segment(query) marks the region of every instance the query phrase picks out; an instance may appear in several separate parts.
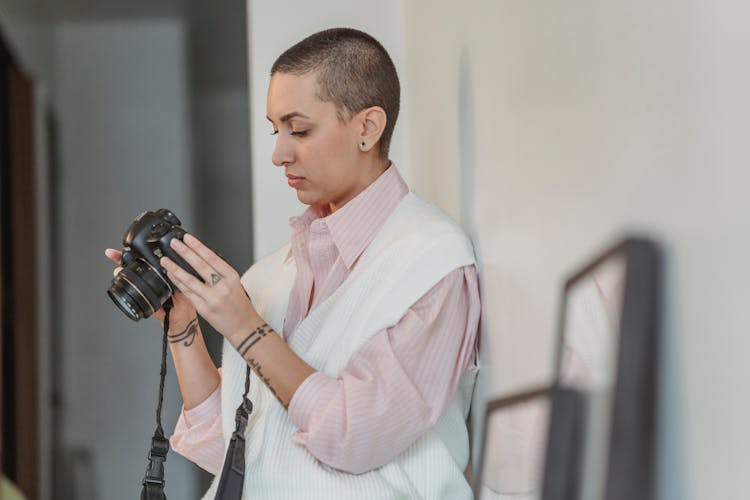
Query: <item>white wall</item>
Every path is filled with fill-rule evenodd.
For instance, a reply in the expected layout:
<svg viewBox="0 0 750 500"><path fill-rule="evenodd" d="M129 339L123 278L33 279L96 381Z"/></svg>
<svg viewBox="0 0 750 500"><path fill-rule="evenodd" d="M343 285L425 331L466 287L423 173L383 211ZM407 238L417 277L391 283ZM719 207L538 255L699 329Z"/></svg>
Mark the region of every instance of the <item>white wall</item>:
<svg viewBox="0 0 750 500"><path fill-rule="evenodd" d="M403 53L401 0L386 0L375 5L364 1L330 0L311 2L303 0L292 0L280 3L260 0L248 0L249 65L251 146L254 246L256 259L266 255L289 241L290 233L288 218L301 212L306 208L297 201L295 193L287 184L280 168L275 167L270 160L275 139L268 135L273 129L266 119L266 96L272 64L283 51L314 32L333 27L350 27L363 30L377 38L389 52L399 73L403 72ZM407 107L403 101L391 148L391 158L408 181L411 167L407 163L406 142L402 134L406 127Z"/></svg>
<svg viewBox="0 0 750 500"><path fill-rule="evenodd" d="M59 214L61 246L55 249L60 273L61 324L57 333L62 337L64 404L63 440L68 451L86 450L92 456L92 480L102 498L126 498L138 495L154 428L162 332L154 320L133 323L116 308L105 294L113 266L102 256L105 246L121 247L121 238L130 221L145 208L169 207L190 227L194 221L190 199L191 191L185 27L179 20L153 21L107 21L61 22L56 30L58 90L61 154ZM191 473L194 466L173 452L167 462L167 491L170 498L196 498ZM167 433L171 433L180 408L179 393L173 368L169 366L162 419Z"/></svg>
<svg viewBox="0 0 750 500"><path fill-rule="evenodd" d="M550 378L552 345L561 283L566 275L615 238L631 230L649 235L663 243L665 261L663 351L660 365L659 498L674 500L742 497L750 434L745 421L750 405L741 382L750 378L750 339L744 319L750 280L750 198L745 194L750 181L750 122L750 66L748 62L750 7L743 2L603 2L470 1L444 8L425 0L406 3L406 65L410 88L411 125L416 135L410 146L412 164L441 172L450 182L428 182L416 173L416 188L462 219L474 235L482 260L484 388L478 401Z"/></svg>

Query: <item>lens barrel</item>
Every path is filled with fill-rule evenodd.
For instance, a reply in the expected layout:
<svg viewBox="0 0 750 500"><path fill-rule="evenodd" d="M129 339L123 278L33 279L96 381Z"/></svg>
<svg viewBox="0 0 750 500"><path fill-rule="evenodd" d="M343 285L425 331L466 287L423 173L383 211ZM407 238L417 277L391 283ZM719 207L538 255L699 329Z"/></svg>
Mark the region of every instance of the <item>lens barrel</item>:
<svg viewBox="0 0 750 500"><path fill-rule="evenodd" d="M113 279L107 294L124 314L135 321L151 316L155 311L159 310L172 294L172 290L170 286L161 275L142 259L135 259L126 265Z"/></svg>

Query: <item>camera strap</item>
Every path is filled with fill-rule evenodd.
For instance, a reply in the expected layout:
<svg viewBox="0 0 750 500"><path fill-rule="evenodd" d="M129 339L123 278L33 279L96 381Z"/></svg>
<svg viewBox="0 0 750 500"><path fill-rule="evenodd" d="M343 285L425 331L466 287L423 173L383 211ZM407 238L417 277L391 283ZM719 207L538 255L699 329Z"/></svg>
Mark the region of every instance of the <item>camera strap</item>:
<svg viewBox="0 0 750 500"><path fill-rule="evenodd" d="M218 486L215 500L240 500L243 492L245 468L245 431L248 423L248 419L253 409L252 403L247 397L249 390L251 369L249 365L246 367L245 390L240 404L236 411L235 419L236 425L229 444Z"/></svg>
<svg viewBox="0 0 750 500"><path fill-rule="evenodd" d="M165 492L164 465L169 449L169 441L164 435L161 419L161 413L166 373L166 360L170 314L173 304L171 297L163 306L165 313L163 325L162 352L158 401L156 413L156 427L148 457L148 464L142 484L141 500L166 500ZM236 426L229 444L215 499L220 500L241 500L244 485L245 463L245 434L249 417L253 409L252 403L248 398L251 368L248 364L246 371L244 394L235 415Z"/></svg>
<svg viewBox="0 0 750 500"><path fill-rule="evenodd" d="M161 419L161 413L166 372L167 338L169 327L170 311L173 305L171 297L164 303L163 307L165 314L163 325L162 352L160 375L160 381L156 414L156 427L148 457L148 464L142 484L141 500L166 500L164 489L165 485L164 474L164 465L169 449L169 442L164 435Z"/></svg>

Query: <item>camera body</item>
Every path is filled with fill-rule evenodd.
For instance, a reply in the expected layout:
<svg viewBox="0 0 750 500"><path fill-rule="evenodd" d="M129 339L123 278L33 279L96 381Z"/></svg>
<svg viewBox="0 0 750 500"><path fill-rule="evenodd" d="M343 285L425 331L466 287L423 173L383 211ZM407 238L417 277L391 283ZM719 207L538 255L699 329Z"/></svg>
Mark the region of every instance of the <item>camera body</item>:
<svg viewBox="0 0 750 500"><path fill-rule="evenodd" d="M158 210L144 212L135 219L125 233L123 240L122 271L113 278L111 288L106 292L119 308L129 317L135 321L148 317L161 308L166 301L178 290L168 277L166 270L158 263L162 257L168 257L179 266L203 282L199 274L181 257L171 248L170 241L175 238L182 240L186 232L181 226L180 220L169 210L163 208Z"/></svg>
<svg viewBox="0 0 750 500"><path fill-rule="evenodd" d="M180 220L169 210L163 208L155 211L148 211L141 214L136 218L126 232L123 238L123 249L122 262L123 268L136 259L143 259L163 277L172 291L176 291L176 287L168 278L165 271L159 262L162 257L166 256L199 279L201 279L191 266L171 248L170 243L173 238L183 239L186 232L181 226Z"/></svg>

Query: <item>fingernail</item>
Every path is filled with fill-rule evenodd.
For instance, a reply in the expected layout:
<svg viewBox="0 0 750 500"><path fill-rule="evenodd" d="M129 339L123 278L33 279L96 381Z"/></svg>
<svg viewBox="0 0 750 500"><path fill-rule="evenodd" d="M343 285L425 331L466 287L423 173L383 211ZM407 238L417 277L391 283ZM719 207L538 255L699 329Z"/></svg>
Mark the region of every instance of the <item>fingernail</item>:
<svg viewBox="0 0 750 500"><path fill-rule="evenodd" d="M198 240L197 239L189 233L186 233L184 237L184 241L187 243L193 243Z"/></svg>

